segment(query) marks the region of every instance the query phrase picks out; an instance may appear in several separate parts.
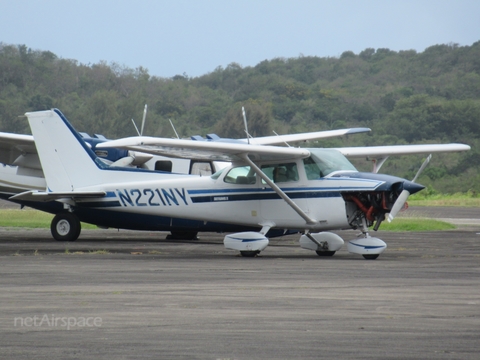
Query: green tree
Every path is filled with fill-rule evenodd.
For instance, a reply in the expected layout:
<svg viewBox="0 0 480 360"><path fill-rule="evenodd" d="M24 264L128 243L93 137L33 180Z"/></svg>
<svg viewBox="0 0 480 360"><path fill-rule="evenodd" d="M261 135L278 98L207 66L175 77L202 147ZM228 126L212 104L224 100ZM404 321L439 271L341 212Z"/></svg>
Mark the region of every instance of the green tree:
<svg viewBox="0 0 480 360"><path fill-rule="evenodd" d="M252 137L271 135L271 126L273 118L271 104L256 100L250 99L243 103L234 104L227 112L224 120L220 121L215 128L216 133L221 137L232 138L246 138L242 109L242 105L245 110L247 121L248 131Z"/></svg>

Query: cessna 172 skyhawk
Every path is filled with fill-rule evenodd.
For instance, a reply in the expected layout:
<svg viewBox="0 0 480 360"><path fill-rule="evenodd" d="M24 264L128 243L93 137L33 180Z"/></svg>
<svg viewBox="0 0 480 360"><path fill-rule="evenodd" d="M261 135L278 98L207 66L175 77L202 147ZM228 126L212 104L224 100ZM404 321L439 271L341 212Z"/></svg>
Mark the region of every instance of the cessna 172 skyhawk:
<svg viewBox="0 0 480 360"><path fill-rule="evenodd" d="M30 190L45 190L45 181L41 165L32 135L19 134L0 132L0 166L0 188L0 198L8 199L11 195ZM85 133L78 133L99 159L111 167L138 167L143 169L186 174L200 175L205 176L210 175L228 165L228 163L205 160L174 158L167 156L152 155L140 152L113 148L107 148L97 149L97 145L108 140L104 136L95 134L93 138ZM247 142L251 140L258 144L265 145L273 145L320 139L372 131L368 128L351 128L347 129L332 130L276 136L268 136L249 139L239 139L238 141ZM191 139L197 141L226 141L215 134L208 134L206 139L198 135L192 136Z"/></svg>
<svg viewBox="0 0 480 360"><path fill-rule="evenodd" d="M11 196L30 190L45 190L46 184L41 165L32 135L17 134L0 132L0 198L37 209L55 214L64 211L62 204L57 202L23 201L16 199L11 200ZM194 158L190 159L176 158L147 154L141 152L112 148L96 149L97 145L108 140L104 136L95 134L94 138L85 133L78 133L99 159L105 166L116 167L138 167L144 169L157 171L209 176L228 165L229 163ZM261 137L237 140L246 142L253 141L263 144L271 145L321 139L338 136L371 131L368 127L321 131L305 133ZM196 239L197 231L189 231L174 229L167 238L180 239ZM206 139L198 135L190 137L196 141L226 141L214 134L208 134ZM147 107L146 104L140 132L132 118L132 121L140 137L143 131ZM64 237L57 237L58 240L64 240ZM242 107L244 118L246 123L245 113Z"/></svg>
<svg viewBox="0 0 480 360"><path fill-rule="evenodd" d="M15 200L10 199L13 195L30 190L44 190L46 186L45 180L32 135L17 134L0 132L0 198L54 214L64 212L62 204L54 201L50 202L38 202ZM172 158L113 148L96 149L97 144L107 141L104 136L95 134L93 138L86 133L79 133L86 143L100 160L110 167L137 167L150 170L207 176L211 175L230 163L198 159ZM372 131L368 128L351 128L304 133L259 137L238 140L243 142L255 141L259 143L272 145L327 138ZM197 239L198 230L186 230L172 229L166 238L173 239L184 239L188 240ZM198 135L190 137L196 141L226 141L215 134L209 134L204 138ZM143 134L147 108L146 104L140 132L132 118L132 121L139 136ZM55 237L59 240L65 240L65 237ZM244 109L242 107L245 123L246 118ZM178 135L174 127L175 134Z"/></svg>
<svg viewBox="0 0 480 360"><path fill-rule="evenodd" d="M360 173L338 150L293 148L249 144L244 142L213 142L141 137L128 138L98 144L97 148L112 147L155 154L168 154L180 157L228 161L233 164L208 177L154 172L136 169L106 167L83 141L59 110L27 113L47 185L46 191L29 191L13 196L11 200L28 201L54 201L62 203L66 211L58 214L52 223L52 232L55 237L75 239L80 235L80 221L104 227L151 230L170 230L175 228L208 231L238 232L224 236L224 244L227 248L239 251L245 256L252 256L265 249L268 244L268 237L297 232L302 233L299 244L304 248L316 251L318 255L331 256L344 245L343 239L327 230L352 228L361 230L364 236L348 242L348 251L374 259L387 248L382 240L369 236L368 227L375 225L376 230L388 212L391 220L405 203L407 196L421 190L423 186L401 178L373 173ZM403 152L397 147L386 147L381 154L439 151L467 151L470 146L459 144L440 145L405 146ZM378 148L371 153L380 154Z"/></svg>

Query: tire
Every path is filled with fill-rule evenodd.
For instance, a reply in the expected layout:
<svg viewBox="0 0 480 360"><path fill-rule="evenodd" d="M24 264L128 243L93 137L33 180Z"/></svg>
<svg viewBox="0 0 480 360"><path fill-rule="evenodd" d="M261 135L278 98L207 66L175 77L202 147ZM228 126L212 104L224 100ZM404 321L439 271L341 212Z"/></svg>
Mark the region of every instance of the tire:
<svg viewBox="0 0 480 360"><path fill-rule="evenodd" d="M370 254L368 255L363 255L363 257L367 260L374 260L378 258L379 254L373 254L375 255Z"/></svg>
<svg viewBox="0 0 480 360"><path fill-rule="evenodd" d="M240 251L241 256L244 257L253 257L257 256L260 252L261 251Z"/></svg>
<svg viewBox="0 0 480 360"><path fill-rule="evenodd" d="M198 232L194 231L171 231L171 234L167 235L166 239L175 240L198 240Z"/></svg>
<svg viewBox="0 0 480 360"><path fill-rule="evenodd" d="M316 251L317 255L323 257L330 257L334 255L335 253L335 251Z"/></svg>
<svg viewBox="0 0 480 360"><path fill-rule="evenodd" d="M75 214L69 213L61 213L56 215L53 219L51 223L51 232L53 237L58 241L75 241L79 237L81 230L81 225L79 220Z"/></svg>

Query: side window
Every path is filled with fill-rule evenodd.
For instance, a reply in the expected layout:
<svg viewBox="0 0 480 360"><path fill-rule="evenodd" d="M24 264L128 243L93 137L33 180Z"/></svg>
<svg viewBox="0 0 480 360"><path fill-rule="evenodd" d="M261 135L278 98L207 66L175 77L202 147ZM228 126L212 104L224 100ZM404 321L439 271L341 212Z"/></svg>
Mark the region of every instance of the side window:
<svg viewBox="0 0 480 360"><path fill-rule="evenodd" d="M296 163L288 163L286 164L276 164L266 165L262 166L262 170L274 183L289 182L298 181L298 172L297 168ZM262 182L264 185L265 183L263 180Z"/></svg>
<svg viewBox="0 0 480 360"><path fill-rule="evenodd" d="M315 162L311 157L307 157L309 158L303 160L306 174L308 180L315 180L320 178L324 176L322 172L318 166Z"/></svg>
<svg viewBox="0 0 480 360"><path fill-rule="evenodd" d="M243 166L241 167L236 167L231 169L224 178L224 182L234 184L255 184L256 180L255 174L253 170L248 166Z"/></svg>
<svg viewBox="0 0 480 360"><path fill-rule="evenodd" d="M160 160L155 162L155 170L160 171L168 172L172 172L172 161L171 161Z"/></svg>
<svg viewBox="0 0 480 360"><path fill-rule="evenodd" d="M212 175L212 166L210 162L194 161L192 161L190 170L190 174L197 175L205 176L209 176Z"/></svg>

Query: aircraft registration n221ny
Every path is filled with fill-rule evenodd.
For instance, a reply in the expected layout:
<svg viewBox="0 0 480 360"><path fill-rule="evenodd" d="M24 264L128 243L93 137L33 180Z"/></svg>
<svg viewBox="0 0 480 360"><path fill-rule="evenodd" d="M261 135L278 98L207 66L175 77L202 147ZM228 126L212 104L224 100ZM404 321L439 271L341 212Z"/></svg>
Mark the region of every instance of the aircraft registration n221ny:
<svg viewBox="0 0 480 360"><path fill-rule="evenodd" d="M154 154L168 154L172 156L227 161L233 163L210 177L152 172L136 169L105 167L79 136L59 110L54 110L26 113L33 135L47 185L46 191L27 191L10 198L25 201L55 201L63 203L65 211L57 215L52 223L53 237L74 240L80 235L80 221L104 227L147 230L183 230L235 232L224 237L225 248L239 251L244 256L254 256L266 248L270 237L301 232L300 247L314 251L321 256L331 256L344 245L344 239L329 230L360 229L363 235L347 243L349 252L362 255L367 259L376 259L386 248L385 242L369 235L369 226L377 229L388 212L390 221L403 206L408 196L425 188L415 182L389 175L359 172L338 150L296 148L249 144L244 142L210 142L144 137L135 137L106 142L97 147L114 147ZM468 151L469 146L461 144L432 145L433 151ZM404 147L406 153L412 153L413 145ZM387 146L382 153L390 154ZM429 150L423 146L419 153Z"/></svg>
<svg viewBox="0 0 480 360"><path fill-rule="evenodd" d="M43 211L56 214L64 211L62 203L54 201L48 202L12 200L11 196L30 190L44 190L46 186L44 175L32 135L17 134L0 132L0 198ZM121 149L109 148L96 149L97 145L108 140L104 136L95 134L93 138L85 133L78 133L95 154L99 160L104 162L105 166L116 167L135 167L156 171L209 176L230 163L200 159L190 159L159 156ZM347 135L372 131L368 128L350 128L342 129L261 137L234 140L247 143L252 142L264 145L273 145L311 140L315 140L338 136ZM197 231L192 230L187 231L172 229L167 237L171 239L197 239ZM231 140L222 138L214 134L209 134L204 138L198 135L190 137L193 141L223 142ZM140 132L132 118L132 120L139 136L142 136L146 114L147 106L146 104Z"/></svg>

